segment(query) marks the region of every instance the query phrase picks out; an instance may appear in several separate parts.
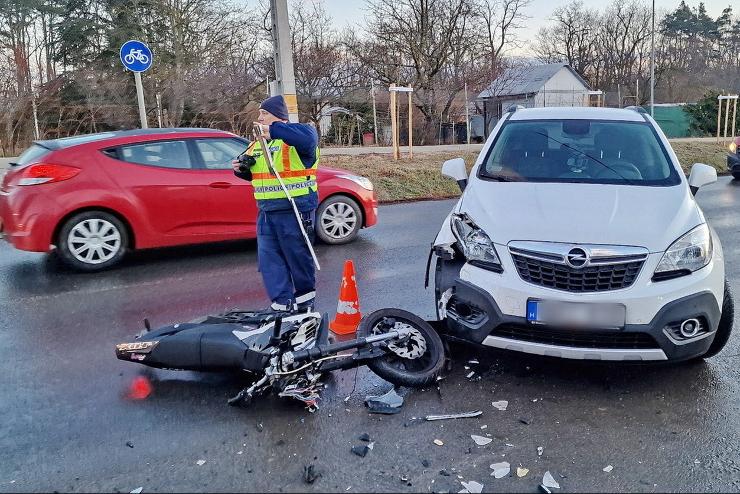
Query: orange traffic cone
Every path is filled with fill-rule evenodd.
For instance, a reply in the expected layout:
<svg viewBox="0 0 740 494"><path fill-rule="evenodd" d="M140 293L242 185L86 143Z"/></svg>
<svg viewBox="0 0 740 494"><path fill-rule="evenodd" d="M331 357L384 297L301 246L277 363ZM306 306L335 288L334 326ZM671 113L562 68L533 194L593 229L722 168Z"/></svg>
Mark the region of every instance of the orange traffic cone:
<svg viewBox="0 0 740 494"><path fill-rule="evenodd" d="M359 300L356 282L354 267L352 260L345 260L344 271L342 281L340 288L337 312L334 320L330 324L330 328L334 333L342 335L351 334L355 333L362 317L359 306Z"/></svg>

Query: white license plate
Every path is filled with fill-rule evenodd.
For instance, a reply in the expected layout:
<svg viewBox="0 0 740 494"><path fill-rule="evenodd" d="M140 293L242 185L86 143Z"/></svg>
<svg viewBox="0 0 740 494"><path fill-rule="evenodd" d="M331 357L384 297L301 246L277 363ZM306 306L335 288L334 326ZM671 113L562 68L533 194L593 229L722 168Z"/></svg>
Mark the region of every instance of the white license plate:
<svg viewBox="0 0 740 494"><path fill-rule="evenodd" d="M530 323L570 327L604 328L605 329L624 328L626 319L626 307L621 304L599 304L534 300L529 299L527 303L527 319Z"/></svg>

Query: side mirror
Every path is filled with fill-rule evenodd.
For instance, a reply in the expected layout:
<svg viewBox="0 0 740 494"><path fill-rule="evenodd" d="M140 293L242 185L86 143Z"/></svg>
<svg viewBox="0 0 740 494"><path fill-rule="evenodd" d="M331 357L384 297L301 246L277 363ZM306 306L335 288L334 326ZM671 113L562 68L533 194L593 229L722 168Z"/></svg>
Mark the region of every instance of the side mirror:
<svg viewBox="0 0 740 494"><path fill-rule="evenodd" d="M692 194L695 195L699 188L706 185L716 182L718 180L716 168L702 163L696 163L692 166L688 181Z"/></svg>
<svg viewBox="0 0 740 494"><path fill-rule="evenodd" d="M467 171L465 165L465 161L461 158L454 158L444 162L442 166L442 175L456 180L462 192L464 191L467 185Z"/></svg>

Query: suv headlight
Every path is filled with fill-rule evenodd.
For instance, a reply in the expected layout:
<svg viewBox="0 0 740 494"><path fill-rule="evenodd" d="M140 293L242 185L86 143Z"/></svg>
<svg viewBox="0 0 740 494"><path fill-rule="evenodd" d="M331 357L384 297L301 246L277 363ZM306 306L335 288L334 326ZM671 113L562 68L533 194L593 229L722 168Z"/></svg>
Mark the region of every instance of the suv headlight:
<svg viewBox="0 0 740 494"><path fill-rule="evenodd" d="M501 262L493 243L486 233L479 227L478 227L468 215L464 214L454 214L451 220L453 232L459 243L466 258L469 263L478 267L499 273L503 272Z"/></svg>
<svg viewBox="0 0 740 494"><path fill-rule="evenodd" d="M366 177L355 175L340 175L337 177L349 180L364 188L369 191L373 191L374 187L370 179Z"/></svg>
<svg viewBox="0 0 740 494"><path fill-rule="evenodd" d="M711 260L713 248L710 231L707 224L702 224L684 235L677 240L667 249L655 271L653 279L655 281L670 279L689 274L706 266Z"/></svg>

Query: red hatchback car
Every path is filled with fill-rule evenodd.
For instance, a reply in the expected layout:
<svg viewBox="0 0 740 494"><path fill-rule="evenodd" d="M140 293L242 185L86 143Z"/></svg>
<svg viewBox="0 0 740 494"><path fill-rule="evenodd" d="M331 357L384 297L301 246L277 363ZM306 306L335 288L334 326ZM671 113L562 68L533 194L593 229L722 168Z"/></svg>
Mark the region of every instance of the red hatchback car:
<svg viewBox="0 0 740 494"><path fill-rule="evenodd" d="M63 260L73 267L87 271L97 271L113 266L130 250L256 237L257 210L250 183L233 176L231 160L246 149L248 141L229 132L207 129L149 129L109 132L36 142L21 155L4 176L0 190L0 234L18 249L45 253L56 248ZM316 234L325 243L340 244L353 240L361 228L374 225L377 220L377 202L370 179L319 165L318 177L320 202L316 217Z"/></svg>

